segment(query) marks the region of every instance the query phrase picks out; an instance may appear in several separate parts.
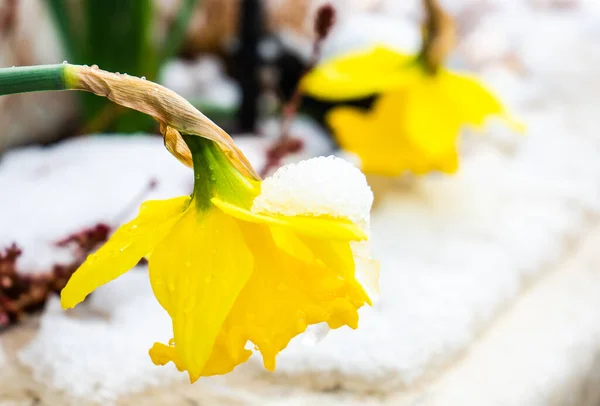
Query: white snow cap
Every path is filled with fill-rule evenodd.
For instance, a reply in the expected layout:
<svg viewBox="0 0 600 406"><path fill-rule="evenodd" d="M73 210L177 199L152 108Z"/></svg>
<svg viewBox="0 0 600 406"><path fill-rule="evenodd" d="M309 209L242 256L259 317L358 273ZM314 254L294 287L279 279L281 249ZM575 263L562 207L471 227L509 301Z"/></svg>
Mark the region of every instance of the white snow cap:
<svg viewBox="0 0 600 406"><path fill-rule="evenodd" d="M373 194L363 173L350 163L340 158L330 156L314 158L281 167L274 174L263 181L261 194L255 198L251 211L266 214L280 214L292 216L299 215L327 215L337 217L344 217L361 225L367 225L369 221L369 215L373 200Z"/></svg>

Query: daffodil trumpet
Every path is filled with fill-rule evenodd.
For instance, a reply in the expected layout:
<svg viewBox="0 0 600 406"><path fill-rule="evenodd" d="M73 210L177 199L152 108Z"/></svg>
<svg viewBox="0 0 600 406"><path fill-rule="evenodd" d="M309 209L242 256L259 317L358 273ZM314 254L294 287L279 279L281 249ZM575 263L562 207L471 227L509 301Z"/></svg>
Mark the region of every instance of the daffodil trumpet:
<svg viewBox="0 0 600 406"><path fill-rule="evenodd" d="M98 287L115 279L135 266L141 258L147 258L150 283L155 296L172 320L172 338L166 343L155 343L149 351L150 358L157 366L172 362L181 372L186 370L192 383L203 376L228 373L249 358L254 348L261 352L265 369L275 370L277 354L310 325L324 322L332 329L344 326L358 328L358 308L372 303L372 293L377 290L378 265L368 253L368 213L372 200L372 194L359 170L337 158L317 158L282 169L262 182L229 136L198 112L191 110L179 96L154 84L135 89L144 80L123 79L95 68L75 67L62 72L52 86L68 89L84 88L106 96L118 102L150 113L160 121L167 148L194 170L194 186L192 195L145 202L134 219L118 228L104 246L89 256L71 278L61 293L61 305L66 309L76 306ZM346 190L347 200L340 204L340 197L312 204L297 193L285 194L293 184L291 176L302 176L303 169L314 177L316 164L326 163L325 175L349 167L343 183L354 178L358 189ZM19 91L19 86L7 87L0 69L0 92ZM24 80L22 89L51 90L33 82ZM360 210L350 210L359 194L364 197ZM285 185L285 190L277 191L278 182ZM321 184L326 176L318 174L318 180ZM314 187L304 192L315 195Z"/></svg>

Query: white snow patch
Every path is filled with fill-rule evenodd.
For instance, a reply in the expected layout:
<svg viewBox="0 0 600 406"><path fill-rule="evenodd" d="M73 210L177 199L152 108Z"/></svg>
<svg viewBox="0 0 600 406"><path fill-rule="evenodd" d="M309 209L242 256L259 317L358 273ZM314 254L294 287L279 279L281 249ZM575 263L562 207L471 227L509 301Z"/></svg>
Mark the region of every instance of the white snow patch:
<svg viewBox="0 0 600 406"><path fill-rule="evenodd" d="M151 386L161 385L182 378L174 366L156 367L150 360L148 352L155 341L168 342L172 335L170 319L153 296L145 269L133 269L114 282L97 289L91 297L90 303L69 313L62 311L58 298L52 298L47 304L38 335L19 355L20 361L31 368L36 379L73 396L104 404L117 399L119 395L141 391Z"/></svg>
<svg viewBox="0 0 600 406"><path fill-rule="evenodd" d="M328 157L318 157L281 167L274 174L263 181L260 195L256 197L253 203L252 211L259 213L280 214L291 216L302 215L324 215L347 218L362 225L368 224L370 211L373 200L373 194L363 173L350 163L340 158L330 156Z"/></svg>

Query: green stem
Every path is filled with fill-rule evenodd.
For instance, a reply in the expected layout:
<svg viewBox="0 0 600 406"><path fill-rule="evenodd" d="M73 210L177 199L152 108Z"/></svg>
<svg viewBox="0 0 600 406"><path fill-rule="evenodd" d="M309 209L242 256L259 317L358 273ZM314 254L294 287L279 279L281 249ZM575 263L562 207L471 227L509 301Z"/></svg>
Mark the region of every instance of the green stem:
<svg viewBox="0 0 600 406"><path fill-rule="evenodd" d="M213 196L212 177L214 177L214 166L211 162L212 154L210 153L211 141L199 137L193 136L183 135L184 140L192 152L193 166L195 176L193 197L197 208L202 210L210 207L210 201Z"/></svg>
<svg viewBox="0 0 600 406"><path fill-rule="evenodd" d="M66 72L67 64L58 64L56 65L47 65L20 67L4 68L0 69L0 95L29 92L67 90L70 88Z"/></svg>
<svg viewBox="0 0 600 406"><path fill-rule="evenodd" d="M249 209L254 198L259 192L255 185L237 170L215 142L202 137L191 135L181 134L192 153L193 165L195 177L193 198L198 209L203 210L211 207L211 198L216 197L239 206Z"/></svg>

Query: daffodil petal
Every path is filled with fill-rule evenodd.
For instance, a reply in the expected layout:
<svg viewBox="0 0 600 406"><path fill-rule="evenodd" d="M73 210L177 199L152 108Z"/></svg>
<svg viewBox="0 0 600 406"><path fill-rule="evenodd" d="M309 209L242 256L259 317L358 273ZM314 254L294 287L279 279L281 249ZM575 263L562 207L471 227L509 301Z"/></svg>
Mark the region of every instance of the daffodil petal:
<svg viewBox="0 0 600 406"><path fill-rule="evenodd" d="M325 241L321 239L303 236L301 239L306 246L323 265L329 269L335 269L340 273L337 275L359 292L359 301L372 305L371 300L356 279L355 271L356 269L354 255L351 247L349 243L344 241Z"/></svg>
<svg viewBox="0 0 600 406"><path fill-rule="evenodd" d="M382 46L378 46L371 49L337 57L320 64L303 77L300 85L303 92L313 97L324 100L335 101L364 98L383 91L400 89L413 79L406 72L414 61L415 57Z"/></svg>
<svg viewBox="0 0 600 406"><path fill-rule="evenodd" d="M300 234L328 239L335 239L348 241L353 240L357 241L366 239L367 235L354 223L349 220L340 218L336 218L301 216L268 215L255 213L251 211L218 199L214 198L210 201L224 212L241 220L256 223L260 223L285 227Z"/></svg>
<svg viewBox="0 0 600 406"><path fill-rule="evenodd" d="M272 236L277 248L282 249L290 255L295 257L308 263L313 263L316 259L313 253L310 249L300 238L297 234L282 226L271 226L270 228Z"/></svg>
<svg viewBox="0 0 600 406"><path fill-rule="evenodd" d="M151 254L149 262L150 278L153 290L159 301L171 317L173 322L174 344L178 357L172 360L188 372L192 382L206 374L205 367L213 351L221 327L239 293L252 273L253 265L253 256L247 246L235 219L214 208L206 211L188 210ZM159 351L158 355L152 358L163 363L169 354L165 351Z"/></svg>
<svg viewBox="0 0 600 406"><path fill-rule="evenodd" d="M482 129L487 119L491 116L497 116L503 119L513 130L521 133L525 131L525 125L509 115L499 99L489 90L485 87L481 81L474 77L467 75L445 71L440 73L440 86L443 86L446 98L453 101L455 105L455 110L463 122L473 127L478 130Z"/></svg>
<svg viewBox="0 0 600 406"><path fill-rule="evenodd" d="M351 107L341 107L333 109L327 114L326 119L332 128L337 141L344 150L355 154L360 158L362 170L366 173L388 176L397 176L407 169L414 169L414 163L420 158L408 143L401 125L403 119L402 99L385 93L376 101L372 110L367 112Z"/></svg>
<svg viewBox="0 0 600 406"><path fill-rule="evenodd" d="M349 249L342 249L331 255L344 255L345 258L331 259L326 253L318 252L328 260L309 263L287 253L295 249L282 250L276 246L270 228L240 220L240 226L255 257L255 270L240 294L223 327L225 331L243 337L238 342L238 349L245 338L255 344L262 354L265 369L274 370L276 362L276 355L287 346L291 339L305 330L308 325L326 322L332 329L345 325L356 328L358 321L357 309L366 303L363 290L357 289L352 279L343 276L353 274L354 268L352 253ZM337 241L334 243L349 246L349 242ZM327 246L323 246L323 251L328 251Z"/></svg>
<svg viewBox="0 0 600 406"><path fill-rule="evenodd" d="M165 200L146 201L141 207L138 216L130 222L119 227L106 243L95 253L88 256L86 260L72 276L61 293L61 306L66 309L73 307L85 299L87 295L100 286L116 278L126 272L137 264L141 258L149 254L161 239L165 236L180 217L191 199L186 196Z"/></svg>
<svg viewBox="0 0 600 406"><path fill-rule="evenodd" d="M157 342L153 346L149 351L149 354L154 364L157 365L163 366L169 363L169 362L173 362L177 369L182 373L185 369L174 346L162 344Z"/></svg>

